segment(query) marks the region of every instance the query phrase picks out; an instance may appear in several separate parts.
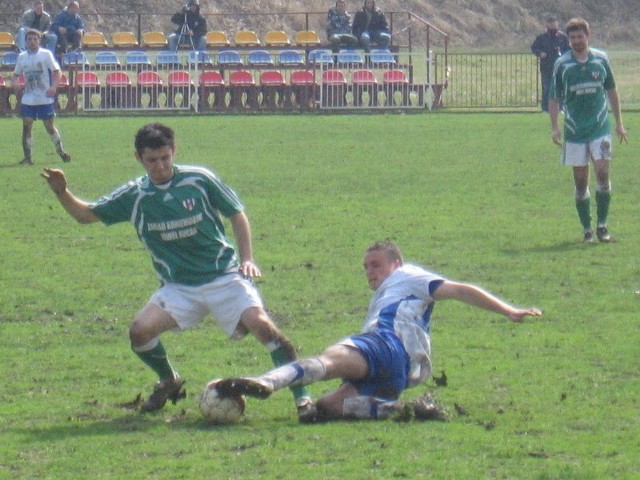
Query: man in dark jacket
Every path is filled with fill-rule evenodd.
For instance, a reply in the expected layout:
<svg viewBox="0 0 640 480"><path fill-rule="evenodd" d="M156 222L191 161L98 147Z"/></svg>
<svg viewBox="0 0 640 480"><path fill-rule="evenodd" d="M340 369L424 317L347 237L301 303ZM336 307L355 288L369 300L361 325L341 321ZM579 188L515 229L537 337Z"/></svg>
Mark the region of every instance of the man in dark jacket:
<svg viewBox="0 0 640 480"><path fill-rule="evenodd" d="M391 37L386 18L383 12L375 6L375 0L365 0L363 8L355 14L353 25L353 34L360 42L365 52L369 52L372 44L381 49L388 49L391 42Z"/></svg>
<svg viewBox="0 0 640 480"><path fill-rule="evenodd" d="M85 31L85 26L83 21L78 12L80 8L78 1L71 1L62 11L55 16L51 30L57 35L59 46L63 53L69 49L69 43L72 49L77 50L80 46L81 39Z"/></svg>
<svg viewBox="0 0 640 480"><path fill-rule="evenodd" d="M555 61L566 51L570 49L569 43L567 35L559 30L559 21L554 17L548 17L545 22L546 31L537 36L531 47L531 52L539 58L542 89L541 107L543 112L548 112L548 98L552 74Z"/></svg>
<svg viewBox="0 0 640 480"><path fill-rule="evenodd" d="M168 41L169 49L176 51L180 44L190 45L195 50L202 51L206 50L206 35L207 31L206 20L200 13L199 0L189 0L182 10L172 16L171 22L180 26L175 32L169 36Z"/></svg>

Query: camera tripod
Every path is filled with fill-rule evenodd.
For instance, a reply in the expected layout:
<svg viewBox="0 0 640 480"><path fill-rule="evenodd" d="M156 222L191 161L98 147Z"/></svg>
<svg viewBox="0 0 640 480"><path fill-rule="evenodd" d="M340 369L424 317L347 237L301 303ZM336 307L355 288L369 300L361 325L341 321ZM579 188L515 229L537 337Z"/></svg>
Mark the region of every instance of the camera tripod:
<svg viewBox="0 0 640 480"><path fill-rule="evenodd" d="M193 40L193 36L188 34L189 29L187 21L187 14L185 11L184 17L184 21L180 31L176 45L176 51L178 50L185 37L187 37L191 46L192 50L196 51Z"/></svg>

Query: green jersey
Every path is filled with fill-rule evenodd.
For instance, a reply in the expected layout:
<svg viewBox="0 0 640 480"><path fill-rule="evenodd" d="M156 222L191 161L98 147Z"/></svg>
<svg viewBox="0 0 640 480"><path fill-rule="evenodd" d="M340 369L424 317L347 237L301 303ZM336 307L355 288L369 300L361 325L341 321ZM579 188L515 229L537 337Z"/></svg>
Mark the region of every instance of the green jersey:
<svg viewBox="0 0 640 480"><path fill-rule="evenodd" d="M174 165L175 173L171 181L161 185L154 185L146 175L122 186L91 205L92 210L105 225L128 221L133 224L140 240L150 253L156 271L162 281L191 285L199 285L210 282L219 276L238 269L238 263L233 245L227 238L220 214L229 217L243 211L244 207L235 193L212 172L204 168Z"/></svg>
<svg viewBox="0 0 640 480"><path fill-rule="evenodd" d="M605 52L591 48L586 62L580 62L575 59L572 51L567 51L555 62L549 97L560 100L564 108L565 117L564 128L564 137L567 142L578 143L585 143L607 135L611 133L611 129L608 111L607 91L616 87L609 59Z"/></svg>

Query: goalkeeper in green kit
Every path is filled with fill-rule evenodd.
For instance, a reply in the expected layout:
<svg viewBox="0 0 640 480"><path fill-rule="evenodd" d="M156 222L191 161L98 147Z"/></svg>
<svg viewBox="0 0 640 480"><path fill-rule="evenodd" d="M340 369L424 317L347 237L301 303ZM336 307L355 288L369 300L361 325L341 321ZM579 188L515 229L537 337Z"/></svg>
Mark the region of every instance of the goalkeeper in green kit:
<svg viewBox="0 0 640 480"><path fill-rule="evenodd" d="M176 151L174 132L168 126L153 122L141 128L135 136L135 155L147 174L124 185L93 203L83 201L70 192L63 171L54 169L45 169L42 174L68 214L82 224L100 221L107 225L128 221L132 223L140 240L149 252L161 286L137 315L130 327L129 334L132 348L138 357L156 373L159 379L152 393L141 405L142 412L160 411L168 400L174 403L185 397L184 382L170 364L159 336L166 331L180 331L192 327L211 314L229 337L239 339L250 333L267 348L275 365L288 363L296 359L296 349L266 314L261 297L250 279L262 275L253 260L250 225L242 204L236 194L212 172L204 168L173 164ZM305 388L292 388L299 414L304 414L311 402ZM238 249L227 239L220 215L228 218L232 226Z"/></svg>

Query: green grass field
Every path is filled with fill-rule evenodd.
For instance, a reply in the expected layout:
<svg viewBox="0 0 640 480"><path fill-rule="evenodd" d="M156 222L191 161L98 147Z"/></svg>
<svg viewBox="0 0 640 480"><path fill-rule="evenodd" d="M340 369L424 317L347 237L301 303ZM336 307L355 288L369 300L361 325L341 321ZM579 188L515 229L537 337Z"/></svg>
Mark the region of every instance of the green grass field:
<svg viewBox="0 0 640 480"><path fill-rule="evenodd" d="M545 316L520 324L455 302L438 303L433 316L434 374L446 373L449 385L439 388L433 381L405 393L408 400L431 390L453 415L449 423L354 422L307 426L298 424L291 396L284 390L267 401L250 400L241 423L227 427L209 427L201 419L195 399L209 378L262 372L271 366L267 353L255 340L228 341L210 318L195 330L162 337L174 364L187 381L188 399L155 415L142 416L119 406L149 392L155 378L129 350L127 331L132 318L158 285L149 260L130 226L78 225L64 213L38 173L43 166L65 167L72 191L91 201L143 172L133 158L133 134L148 118L59 118L57 122L73 162L62 165L41 125L35 127L34 167L21 167L20 120L0 119L0 244L0 374L4 384L0 389L0 479L126 478L131 479L391 479L640 479L638 459L640 332L637 313L640 300L637 141L640 113L624 114L632 143L615 147L612 178L614 192L610 224L616 243L584 245L574 207L571 171L559 165L559 149L551 143L547 116L533 113L340 116L245 116L160 118L177 130L178 162L210 166L242 197L252 222L255 256L264 273L259 285L271 314L307 357L343 336L360 330L370 295L361 267L363 250L375 239L390 238L400 243L406 258L452 278L477 283L515 304L543 308ZM337 382L312 385L314 396L337 386Z"/></svg>

